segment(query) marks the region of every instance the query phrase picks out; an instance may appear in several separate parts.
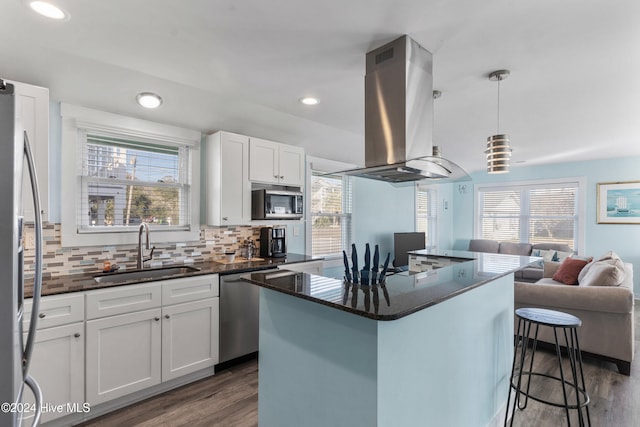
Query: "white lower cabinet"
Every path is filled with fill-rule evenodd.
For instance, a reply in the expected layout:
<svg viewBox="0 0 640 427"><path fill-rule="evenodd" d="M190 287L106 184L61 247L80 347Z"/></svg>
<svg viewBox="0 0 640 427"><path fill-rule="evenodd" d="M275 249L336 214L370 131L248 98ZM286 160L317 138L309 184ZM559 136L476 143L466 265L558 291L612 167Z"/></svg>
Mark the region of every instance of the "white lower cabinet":
<svg viewBox="0 0 640 427"><path fill-rule="evenodd" d="M219 298L212 298L204 300L163 307L162 312L163 316L162 335L162 381L167 381L198 370L214 366L218 361L218 332Z"/></svg>
<svg viewBox="0 0 640 427"><path fill-rule="evenodd" d="M29 370L29 374L38 382L42 391L44 409L41 421L46 422L81 410L85 401L84 388L85 381L84 356L85 343L84 330L84 321L72 324L44 329L37 331L34 350ZM24 402L31 405L35 402L32 393L25 391ZM30 425L33 413L29 412L25 418L25 425Z"/></svg>
<svg viewBox="0 0 640 427"><path fill-rule="evenodd" d="M218 361L219 307L219 294L218 275L206 275L86 292L87 307L86 338L86 400L92 405L100 404L206 368L212 368Z"/></svg>
<svg viewBox="0 0 640 427"><path fill-rule="evenodd" d="M161 380L161 308L142 311L87 321L86 354L86 384L87 400L92 406L159 384Z"/></svg>

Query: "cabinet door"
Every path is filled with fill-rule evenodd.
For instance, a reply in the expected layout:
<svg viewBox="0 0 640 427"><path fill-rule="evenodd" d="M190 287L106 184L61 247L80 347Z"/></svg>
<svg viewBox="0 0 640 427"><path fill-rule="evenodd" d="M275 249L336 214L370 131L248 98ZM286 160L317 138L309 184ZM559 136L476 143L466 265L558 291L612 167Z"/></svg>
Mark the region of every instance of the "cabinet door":
<svg viewBox="0 0 640 427"><path fill-rule="evenodd" d="M48 177L49 173L49 89L12 81L15 86L15 92L18 99L17 105L19 109L16 113L20 118L23 127L27 132L35 164L40 193L39 195L43 221L48 221L49 217L48 207L49 203ZM23 210L26 221L34 221L33 205L27 167L25 162L23 172Z"/></svg>
<svg viewBox="0 0 640 427"><path fill-rule="evenodd" d="M86 293L86 320L111 316L160 307L162 295L162 284L157 282L139 284L132 286L125 286L99 290L90 291Z"/></svg>
<svg viewBox="0 0 640 427"><path fill-rule="evenodd" d="M92 406L159 384L161 379L161 308L137 312L88 321L86 323L86 399Z"/></svg>
<svg viewBox="0 0 640 427"><path fill-rule="evenodd" d="M279 144L274 142L256 138L250 138L250 148L249 157L250 161L249 172L250 181L256 181L268 183L279 183Z"/></svg>
<svg viewBox="0 0 640 427"><path fill-rule="evenodd" d="M296 186L304 186L305 182L305 158L304 149L297 147L284 144L281 144L279 150L279 176L280 184Z"/></svg>
<svg viewBox="0 0 640 427"><path fill-rule="evenodd" d="M218 361L219 331L218 323L219 313L219 298L212 298L204 300L165 307L161 310L163 314L162 337L162 381L166 381L201 369L213 367Z"/></svg>
<svg viewBox="0 0 640 427"><path fill-rule="evenodd" d="M84 394L85 367L84 350L85 346L84 335L84 322L71 324L37 331L34 350L29 370L29 374L37 381L42 390L44 401L48 408L53 408L49 405L63 405L63 411L53 410L43 412L41 421L45 422L82 410L82 406L85 401ZM25 388L24 402L32 405L35 401L29 389ZM32 421L28 421L23 425L30 425Z"/></svg>
<svg viewBox="0 0 640 427"><path fill-rule="evenodd" d="M220 211L220 225L239 225L248 223L251 219L251 190L249 180L249 147L248 138L238 135L222 133L221 138L220 156L221 160Z"/></svg>
<svg viewBox="0 0 640 427"><path fill-rule="evenodd" d="M80 293L71 293L69 294L55 295L42 297L40 301L37 329L42 329L67 324L84 321L84 294ZM32 298L24 300L23 317L23 329L25 332L30 325L32 307Z"/></svg>
<svg viewBox="0 0 640 427"><path fill-rule="evenodd" d="M162 283L162 305L167 306L217 297L219 296L219 278L218 274L214 274L174 279L165 281Z"/></svg>

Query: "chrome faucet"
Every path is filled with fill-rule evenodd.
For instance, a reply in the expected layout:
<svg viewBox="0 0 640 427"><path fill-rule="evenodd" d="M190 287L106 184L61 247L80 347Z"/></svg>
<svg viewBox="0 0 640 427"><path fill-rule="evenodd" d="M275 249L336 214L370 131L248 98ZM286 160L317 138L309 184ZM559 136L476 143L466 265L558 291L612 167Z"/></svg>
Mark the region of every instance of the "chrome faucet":
<svg viewBox="0 0 640 427"><path fill-rule="evenodd" d="M146 238L146 242L145 247L148 251L150 249L149 232L149 227L146 222L142 222L139 227L138 234L138 241L137 262L136 269L142 269L144 262L152 259L155 246L152 247L148 258L144 257L142 245L142 235L144 231Z"/></svg>

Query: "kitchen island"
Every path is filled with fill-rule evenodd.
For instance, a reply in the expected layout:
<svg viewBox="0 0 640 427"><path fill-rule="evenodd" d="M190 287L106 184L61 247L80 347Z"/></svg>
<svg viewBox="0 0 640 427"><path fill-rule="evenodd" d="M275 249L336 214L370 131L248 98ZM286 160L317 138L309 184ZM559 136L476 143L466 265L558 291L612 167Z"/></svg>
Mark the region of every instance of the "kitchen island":
<svg viewBox="0 0 640 427"><path fill-rule="evenodd" d="M513 271L535 262L534 258L505 255L470 253L427 254L419 251L412 254L426 258L449 259L450 263L439 262L436 269L418 273L408 272L388 276L384 284L363 286L325 277L287 271L250 273L245 280L262 287L260 301L259 389L259 424L264 427L291 425L318 426L482 426L496 424L501 418L506 402L513 347Z"/></svg>

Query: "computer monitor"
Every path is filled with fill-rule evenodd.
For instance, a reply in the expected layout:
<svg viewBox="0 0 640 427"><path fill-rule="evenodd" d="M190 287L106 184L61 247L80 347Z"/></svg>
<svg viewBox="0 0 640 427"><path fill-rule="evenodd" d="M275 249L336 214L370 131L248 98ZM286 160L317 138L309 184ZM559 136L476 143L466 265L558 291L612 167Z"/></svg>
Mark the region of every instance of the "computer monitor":
<svg viewBox="0 0 640 427"><path fill-rule="evenodd" d="M394 233L394 254L395 258L393 262L394 267L399 267L408 266L408 256L407 252L415 250L425 249L425 232L403 232L401 233Z"/></svg>

